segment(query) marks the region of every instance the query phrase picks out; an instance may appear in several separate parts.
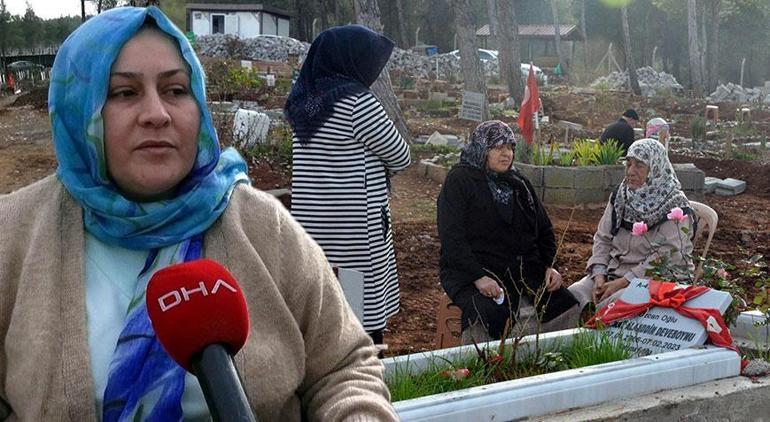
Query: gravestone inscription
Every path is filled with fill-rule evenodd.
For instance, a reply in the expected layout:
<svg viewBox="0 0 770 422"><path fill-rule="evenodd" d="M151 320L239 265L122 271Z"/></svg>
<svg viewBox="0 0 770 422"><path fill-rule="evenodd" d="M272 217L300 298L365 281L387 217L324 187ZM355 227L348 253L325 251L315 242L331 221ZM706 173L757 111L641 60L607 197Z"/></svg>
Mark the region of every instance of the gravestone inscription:
<svg viewBox="0 0 770 422"><path fill-rule="evenodd" d="M462 102L459 114L459 118L468 120L481 121L483 120L483 112L485 100L485 94L469 91L464 91Z"/></svg>
<svg viewBox="0 0 770 422"><path fill-rule="evenodd" d="M634 356L642 356L678 350L703 345L708 337L705 327L698 320L682 315L672 308L660 307L653 307L643 314L633 318L615 323L609 329L611 338L617 338L621 337L628 342L631 351ZM732 300L728 293L712 289L684 303L683 307L694 308L719 309L720 314L724 314ZM650 293L648 287L649 281L645 279L633 279L619 299L630 304L641 304L650 302ZM708 321L708 330L720 330L719 325L714 321Z"/></svg>

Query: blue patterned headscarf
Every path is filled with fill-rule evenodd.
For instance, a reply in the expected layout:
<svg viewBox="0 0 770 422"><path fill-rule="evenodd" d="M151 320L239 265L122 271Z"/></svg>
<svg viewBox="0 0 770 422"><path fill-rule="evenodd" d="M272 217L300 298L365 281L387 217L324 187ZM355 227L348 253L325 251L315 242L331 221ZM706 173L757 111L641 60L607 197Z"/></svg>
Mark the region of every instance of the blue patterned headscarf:
<svg viewBox="0 0 770 422"><path fill-rule="evenodd" d="M311 137L329 116L334 104L343 97L368 91L386 65L395 44L388 38L362 25L347 25L327 29L317 36L311 45L296 82L285 104L284 112L297 137L304 141Z"/></svg>
<svg viewBox="0 0 770 422"><path fill-rule="evenodd" d="M86 22L70 35L58 51L52 71L49 93L49 108L54 144L59 165L56 173L69 192L83 206L85 226L89 233L107 243L133 249L151 249L175 244L205 231L224 212L235 184L248 181L246 164L234 149L227 149L220 154L219 144L205 100L204 72L189 42L179 29L156 7L139 8L119 7L102 13ZM177 188L176 196L172 199L141 203L127 199L109 177L106 163L102 111L108 91L111 67L124 44L137 33L146 20L152 20L160 30L177 41L182 56L190 68L191 89L200 111L197 155L192 170Z"/></svg>

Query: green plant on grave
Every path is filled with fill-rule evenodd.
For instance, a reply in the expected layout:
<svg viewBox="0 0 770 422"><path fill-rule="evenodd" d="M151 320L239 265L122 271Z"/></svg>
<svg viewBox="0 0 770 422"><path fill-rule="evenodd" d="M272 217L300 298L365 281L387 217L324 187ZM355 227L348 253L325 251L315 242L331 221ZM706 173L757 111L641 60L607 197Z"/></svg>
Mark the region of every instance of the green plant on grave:
<svg viewBox="0 0 770 422"><path fill-rule="evenodd" d="M624 150L616 139L608 139L605 143L600 145L596 153L595 160L598 165L612 165L617 164L619 159L624 156Z"/></svg>
<svg viewBox="0 0 770 422"><path fill-rule="evenodd" d="M596 156L600 146L599 144L590 140L584 139L573 142L572 149L575 156L576 165L581 166L590 166L596 164Z"/></svg>
<svg viewBox="0 0 770 422"><path fill-rule="evenodd" d="M575 156L574 152L570 150L571 151L567 151L563 152L558 156L557 161L558 165L561 166L567 167L572 166L575 164Z"/></svg>
<svg viewBox="0 0 770 422"><path fill-rule="evenodd" d="M549 165L552 163L556 142L552 142L548 151L542 143L538 143L533 149L532 158L532 164L537 165L544 166Z"/></svg>
<svg viewBox="0 0 770 422"><path fill-rule="evenodd" d="M692 139L693 147L695 147L696 141L705 139L706 133L706 119L702 116L695 116L690 123L690 132Z"/></svg>

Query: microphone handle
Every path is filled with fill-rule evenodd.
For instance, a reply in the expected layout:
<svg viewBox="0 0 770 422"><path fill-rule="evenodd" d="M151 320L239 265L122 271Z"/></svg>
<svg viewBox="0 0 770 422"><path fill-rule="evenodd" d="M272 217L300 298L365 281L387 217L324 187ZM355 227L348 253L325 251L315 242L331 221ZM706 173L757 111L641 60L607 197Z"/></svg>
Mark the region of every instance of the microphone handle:
<svg viewBox="0 0 770 422"><path fill-rule="evenodd" d="M252 412L247 398L231 356L225 347L220 344L213 344L204 348L202 352L193 359L191 365L200 384L210 412L214 421L233 421L256 422L256 418Z"/></svg>

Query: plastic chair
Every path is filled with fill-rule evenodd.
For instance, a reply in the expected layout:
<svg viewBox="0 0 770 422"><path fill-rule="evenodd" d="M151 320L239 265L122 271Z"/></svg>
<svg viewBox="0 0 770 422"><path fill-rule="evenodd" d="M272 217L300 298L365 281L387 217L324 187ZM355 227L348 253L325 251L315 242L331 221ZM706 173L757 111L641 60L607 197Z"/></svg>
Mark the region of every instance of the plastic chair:
<svg viewBox="0 0 770 422"><path fill-rule="evenodd" d="M442 294L437 311L437 329L435 343L437 349L443 349L462 345L461 315L461 311L459 307L451 302L450 298L446 294Z"/></svg>
<svg viewBox="0 0 770 422"><path fill-rule="evenodd" d="M696 281L703 275L703 266L718 223L718 213L706 204L694 201L690 201L691 207L697 216L698 218L698 224L694 239L696 240L700 238L704 230L708 227L708 233L706 243L701 254L701 260L696 269L694 275Z"/></svg>

